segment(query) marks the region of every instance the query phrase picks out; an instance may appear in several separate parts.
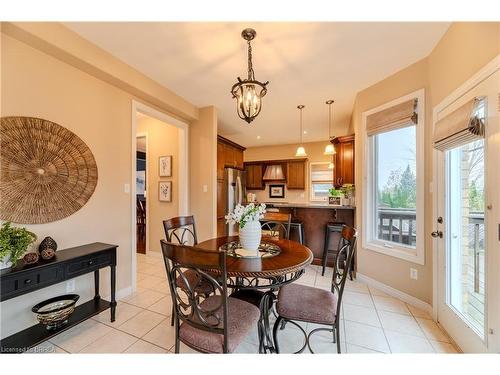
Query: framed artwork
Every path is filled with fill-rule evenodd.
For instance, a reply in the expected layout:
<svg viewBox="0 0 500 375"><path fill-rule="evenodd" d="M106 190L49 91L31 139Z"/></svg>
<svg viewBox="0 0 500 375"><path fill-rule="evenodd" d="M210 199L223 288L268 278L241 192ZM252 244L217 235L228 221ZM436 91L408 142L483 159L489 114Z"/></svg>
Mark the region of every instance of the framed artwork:
<svg viewBox="0 0 500 375"><path fill-rule="evenodd" d="M162 177L172 177L172 155L167 155L169 156L160 156L159 159L159 176Z"/></svg>
<svg viewBox="0 0 500 375"><path fill-rule="evenodd" d="M160 181L159 184L159 201L164 202L171 202L172 200L172 182L170 181Z"/></svg>
<svg viewBox="0 0 500 375"><path fill-rule="evenodd" d="M281 185L269 185L269 198L284 198L285 196L285 189L283 184L279 184Z"/></svg>

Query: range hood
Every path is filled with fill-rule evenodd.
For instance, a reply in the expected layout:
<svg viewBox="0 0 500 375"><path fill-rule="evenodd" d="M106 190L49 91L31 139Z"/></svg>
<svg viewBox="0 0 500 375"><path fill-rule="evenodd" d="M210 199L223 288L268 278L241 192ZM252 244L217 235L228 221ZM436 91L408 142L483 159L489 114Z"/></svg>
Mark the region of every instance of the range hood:
<svg viewBox="0 0 500 375"><path fill-rule="evenodd" d="M282 168L281 164L273 164L267 166L264 175L262 179L265 181L269 181L274 180L274 181L279 180L285 180L285 177Z"/></svg>

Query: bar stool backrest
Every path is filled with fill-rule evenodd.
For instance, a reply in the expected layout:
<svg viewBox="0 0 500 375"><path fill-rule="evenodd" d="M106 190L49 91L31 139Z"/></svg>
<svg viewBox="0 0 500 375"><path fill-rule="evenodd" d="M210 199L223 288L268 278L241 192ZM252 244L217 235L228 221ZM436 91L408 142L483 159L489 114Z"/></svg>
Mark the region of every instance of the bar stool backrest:
<svg viewBox="0 0 500 375"><path fill-rule="evenodd" d="M291 214L288 214L276 212L267 212L261 220L261 229L266 232L268 236L289 239L290 233L291 218ZM264 232L263 235L267 235Z"/></svg>

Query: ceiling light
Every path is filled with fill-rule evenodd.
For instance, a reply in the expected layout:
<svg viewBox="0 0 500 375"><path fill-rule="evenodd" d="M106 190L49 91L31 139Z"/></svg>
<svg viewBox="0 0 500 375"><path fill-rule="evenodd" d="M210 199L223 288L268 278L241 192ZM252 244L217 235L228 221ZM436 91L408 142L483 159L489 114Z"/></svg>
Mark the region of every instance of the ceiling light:
<svg viewBox="0 0 500 375"><path fill-rule="evenodd" d="M261 139L261 136L259 135L258 134L257 139Z"/></svg>
<svg viewBox="0 0 500 375"><path fill-rule="evenodd" d="M328 168L330 169L334 169L334 165L333 162L330 162Z"/></svg>
<svg viewBox="0 0 500 375"><path fill-rule="evenodd" d="M256 37L256 30L249 28L242 30L241 36L247 41L248 47L248 78L243 80L239 77L237 78L238 82L232 86L231 92L234 99L236 99L238 116L242 119L249 123L260 113L262 105L262 98L266 95L267 91L266 85L270 82L261 83L255 79L252 63L252 54L251 41Z"/></svg>
<svg viewBox="0 0 500 375"><path fill-rule="evenodd" d="M334 102L333 100L329 100L325 102L329 107L329 114L328 131L328 135L330 143L333 138L330 132L331 128L332 116L332 105ZM333 144L329 143L325 148L324 155L332 155L336 153Z"/></svg>
<svg viewBox="0 0 500 375"><path fill-rule="evenodd" d="M302 111L305 106L303 105L298 105L297 107L300 111L300 145L297 149L295 156L298 157L303 157L307 156L307 155L303 146L302 145L302 133L303 135L302 126Z"/></svg>

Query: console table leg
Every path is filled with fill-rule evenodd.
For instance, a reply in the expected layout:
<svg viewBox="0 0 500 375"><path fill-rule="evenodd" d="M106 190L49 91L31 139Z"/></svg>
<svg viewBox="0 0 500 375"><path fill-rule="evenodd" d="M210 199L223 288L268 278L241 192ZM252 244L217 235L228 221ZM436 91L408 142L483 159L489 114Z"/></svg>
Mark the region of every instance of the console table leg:
<svg viewBox="0 0 500 375"><path fill-rule="evenodd" d="M94 300L97 301L100 299L99 290L99 284L100 278L99 280L100 273L99 275L99 270L95 270L97 271L94 271L94 277L95 289L95 293Z"/></svg>
<svg viewBox="0 0 500 375"><path fill-rule="evenodd" d="M111 322L115 322L116 301L115 293L116 287L116 266L112 265L114 266L111 266L111 301L110 305L111 307Z"/></svg>

